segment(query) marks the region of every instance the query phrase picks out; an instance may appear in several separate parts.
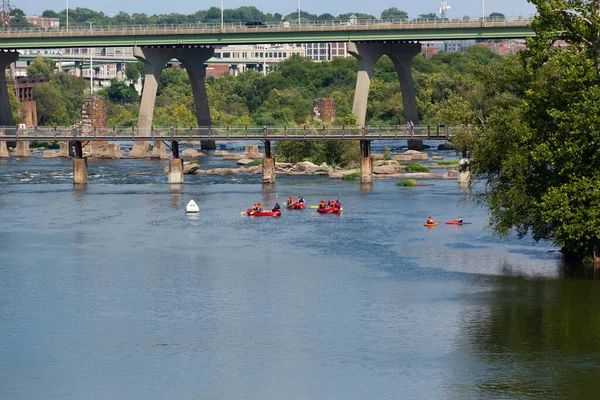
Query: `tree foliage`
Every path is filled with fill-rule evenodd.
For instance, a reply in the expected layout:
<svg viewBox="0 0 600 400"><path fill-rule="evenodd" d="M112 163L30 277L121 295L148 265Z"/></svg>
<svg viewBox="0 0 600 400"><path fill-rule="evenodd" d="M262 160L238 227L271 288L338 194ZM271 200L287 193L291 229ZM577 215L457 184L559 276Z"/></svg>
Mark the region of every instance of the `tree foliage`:
<svg viewBox="0 0 600 400"><path fill-rule="evenodd" d="M600 16L597 2L554 0L531 0L538 7L538 14L531 26L537 36L527 40L529 51L522 53L519 67L510 71L495 68L502 74L491 77L484 68L480 77L488 86L486 95L490 100L482 110L472 145L472 159L469 165L476 177L485 180L486 189L480 197L490 208L492 225L497 233L506 234L513 228L521 237L530 232L534 239L549 238L567 254L578 259L591 258L597 259L600 249L600 220L594 211L600 203L599 177L600 161L600 74L599 70L600 32ZM566 46L557 46L558 41L566 41Z"/></svg>
<svg viewBox="0 0 600 400"><path fill-rule="evenodd" d="M47 78L51 77L54 73L55 65L55 61L48 57L36 57L27 68L27 77L32 79Z"/></svg>

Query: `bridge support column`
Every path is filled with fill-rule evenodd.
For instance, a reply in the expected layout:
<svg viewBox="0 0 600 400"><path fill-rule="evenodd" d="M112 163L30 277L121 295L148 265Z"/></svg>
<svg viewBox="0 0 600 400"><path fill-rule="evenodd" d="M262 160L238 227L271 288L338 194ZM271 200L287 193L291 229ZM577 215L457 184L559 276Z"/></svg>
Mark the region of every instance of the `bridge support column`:
<svg viewBox="0 0 600 400"><path fill-rule="evenodd" d="M371 150L370 141L366 140L360 140L360 163L361 183L368 183L372 182L372 167Z"/></svg>
<svg viewBox="0 0 600 400"><path fill-rule="evenodd" d="M16 157L30 157L31 153L29 145L30 143L27 141L17 141L16 143L16 147L13 154Z"/></svg>
<svg viewBox="0 0 600 400"><path fill-rule="evenodd" d="M143 135L149 135L152 125L152 121L155 102L160 74L167 62L173 58L173 49L163 48L145 48L135 47L133 53L135 58L141 61L145 64L145 76L139 115L138 120L138 134ZM149 141L135 141L132 149L130 153L130 157L137 158L149 157L148 148ZM161 151L162 147L158 145L157 154Z"/></svg>
<svg viewBox="0 0 600 400"><path fill-rule="evenodd" d="M73 184L76 185L83 184L87 184L88 180L87 159L83 157L83 147L81 141L75 141L75 157L73 160Z"/></svg>
<svg viewBox="0 0 600 400"><path fill-rule="evenodd" d="M388 55L394 64L400 83L403 101L405 122L412 121L414 125L419 125L419 118L416 105L416 100L411 70L412 62L412 58L421 52L421 45L418 43L354 43L350 42L348 45L348 52L358 59L358 73L353 106L353 114L356 116L358 125L364 125L366 120L366 112L371 78L375 64L381 56Z"/></svg>
<svg viewBox="0 0 600 400"><path fill-rule="evenodd" d="M4 141L0 141L0 158L8 158L9 156L9 154L7 148L7 143ZM5 136L5 132L4 130L0 130L0 136Z"/></svg>
<svg viewBox="0 0 600 400"><path fill-rule="evenodd" d="M182 159L178 158L171 158L169 161L169 165L168 184L184 184L183 163Z"/></svg>
<svg viewBox="0 0 600 400"><path fill-rule="evenodd" d="M174 50L174 57L181 61L189 76L194 98L197 122L199 127L207 127L211 126L211 119L208 101L205 86L205 81L206 71L205 62L214 55L214 48L178 48ZM214 140L203 140L200 147L204 150L216 150L216 145Z"/></svg>
<svg viewBox="0 0 600 400"><path fill-rule="evenodd" d="M8 95L8 88L6 82L5 69L12 63L18 60L19 53L15 51L6 52L0 51L0 122L0 126L13 126L15 125Z"/></svg>
<svg viewBox="0 0 600 400"><path fill-rule="evenodd" d="M269 158L265 157L262 161L263 181L264 184L274 184L276 179L275 167L275 163L273 158L269 157Z"/></svg>

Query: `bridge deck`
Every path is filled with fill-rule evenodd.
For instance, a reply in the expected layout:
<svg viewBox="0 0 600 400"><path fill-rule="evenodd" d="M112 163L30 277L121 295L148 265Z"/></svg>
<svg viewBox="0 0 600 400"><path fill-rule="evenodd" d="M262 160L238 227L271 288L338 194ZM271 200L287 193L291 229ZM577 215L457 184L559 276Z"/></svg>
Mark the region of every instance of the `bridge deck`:
<svg viewBox="0 0 600 400"><path fill-rule="evenodd" d="M90 29L83 27L71 27L68 31L62 28L58 30L26 29L21 28L4 30L0 30L0 48L5 49L126 46L160 46L175 45L182 46L275 43L335 42L360 41L417 40L481 39L523 38L534 35L528 26L532 19L517 17L497 20L492 19L467 21L458 20L450 21L428 20L366 20L351 24L347 21L320 21L316 24L288 25L273 25L265 27L246 27L241 24L228 23L221 26L212 24L157 25L107 26L94 26Z"/></svg>
<svg viewBox="0 0 600 400"><path fill-rule="evenodd" d="M432 140L448 140L458 127L417 126L408 129L401 126L395 127L384 127L346 128L340 127L318 128L273 128L269 127L259 128L179 128L154 129L143 131L136 128L100 128L84 131L77 128L50 128L28 129L3 128L0 132L0 141L124 141L196 141L205 140L228 141L247 141L256 140L260 141L305 140L317 141L322 140L407 140L411 139Z"/></svg>

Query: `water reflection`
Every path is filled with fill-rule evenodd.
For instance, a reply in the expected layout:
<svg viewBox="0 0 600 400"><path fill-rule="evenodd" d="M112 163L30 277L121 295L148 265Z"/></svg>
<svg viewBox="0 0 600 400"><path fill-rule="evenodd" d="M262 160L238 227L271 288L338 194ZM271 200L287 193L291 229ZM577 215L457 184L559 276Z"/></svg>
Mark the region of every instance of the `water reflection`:
<svg viewBox="0 0 600 400"><path fill-rule="evenodd" d="M600 390L600 293L597 282L581 280L524 279L519 277L506 276L490 278L491 291L473 294L466 303L462 336L468 353L476 358L465 357L471 368L480 372L474 377L474 389L488 398L525 398L531 396L547 399L570 398L589 398ZM461 381L454 376L453 382ZM508 265L506 271L511 271Z"/></svg>
<svg viewBox="0 0 600 400"><path fill-rule="evenodd" d="M179 210L182 209L183 205L183 195L179 193L174 193L170 195L170 198L171 208L175 210Z"/></svg>
<svg viewBox="0 0 600 400"><path fill-rule="evenodd" d="M372 191L373 189L373 183L371 182L361 182L361 192L367 193Z"/></svg>

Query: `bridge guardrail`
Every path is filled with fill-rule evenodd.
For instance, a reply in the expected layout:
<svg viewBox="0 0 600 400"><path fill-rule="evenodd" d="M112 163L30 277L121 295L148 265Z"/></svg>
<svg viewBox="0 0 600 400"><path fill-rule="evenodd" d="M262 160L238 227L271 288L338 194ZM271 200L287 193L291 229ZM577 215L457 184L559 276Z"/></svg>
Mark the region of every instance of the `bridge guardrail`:
<svg viewBox="0 0 600 400"><path fill-rule="evenodd" d="M17 27L0 29L0 34L7 33L66 33L70 35L111 32L123 32L194 31L199 30L219 32L223 29L243 29L250 32L261 31L277 28L288 30L307 28L344 27L367 27L392 25L396 27L403 26L408 29L423 26L429 27L432 25L441 27L466 26L479 26L488 23L498 26L520 23L527 24L533 21L533 15L524 16L494 17L459 19L425 19L421 18L411 19L374 19L338 20L306 21L273 22L266 26L256 26L246 27L245 22L225 22L222 27L220 23L195 23L177 24L101 25L75 25L71 24L68 29L66 27L36 28L29 27L25 28Z"/></svg>
<svg viewBox="0 0 600 400"><path fill-rule="evenodd" d="M457 129L469 129L465 127L459 127L423 125L415 126L401 125L391 126L371 126L357 127L333 126L275 127L271 126L255 127L215 127L211 126L203 127L153 127L149 129L140 129L136 127L112 127L108 128L100 127L41 127L21 129L14 127L0 127L0 131L4 131L4 137L21 140L110 140L182 140L199 138L221 140L392 140L397 139L404 140L412 138L419 139L449 140Z"/></svg>

